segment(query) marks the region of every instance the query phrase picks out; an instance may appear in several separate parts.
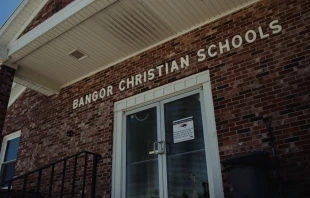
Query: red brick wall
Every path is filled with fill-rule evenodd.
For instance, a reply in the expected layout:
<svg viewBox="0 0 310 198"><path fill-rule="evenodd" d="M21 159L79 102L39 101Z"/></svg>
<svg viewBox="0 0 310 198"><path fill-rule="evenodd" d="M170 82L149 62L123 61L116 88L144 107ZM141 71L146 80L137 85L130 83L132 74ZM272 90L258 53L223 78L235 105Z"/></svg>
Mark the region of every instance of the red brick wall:
<svg viewBox="0 0 310 198"><path fill-rule="evenodd" d="M113 125L113 106L114 102L205 70L210 70L219 144L220 156L222 160L234 154L258 150L271 151L268 141L268 135L262 117L273 116L272 124L276 147L279 154L281 169L281 178L286 181L293 181L304 196L309 196L310 132L309 100L310 78L310 54L310 0L262 0L253 5L156 47L73 84L65 88L57 95L46 97L29 90L10 107L4 130L6 134L22 129L22 134L18 158L17 173L36 168L46 163L75 153L83 149L102 154L103 158L99 163L98 193L104 197L110 197L111 164ZM190 66L184 70L166 75L122 92L118 92L118 84L121 80L154 67L159 64L180 58L190 53ZM271 36L264 39L258 39L253 43L246 43L241 47L219 55L201 62L197 62L197 51L212 44L217 44L231 38L237 34L244 36L246 31L252 29L257 31L258 26L265 28ZM114 85L114 95L76 109L72 110L72 101L87 94L100 89L109 85ZM282 33L272 35L267 26L274 20L278 20L283 28ZM228 173L223 173L224 190L227 198L231 193L230 179ZM74 135L71 139L65 136L68 129L74 130Z"/></svg>
<svg viewBox="0 0 310 198"><path fill-rule="evenodd" d="M73 1L75 0L49 0L46 4L41 10L30 23L22 33L21 36L25 34L30 31L43 22L52 16L65 7Z"/></svg>
<svg viewBox="0 0 310 198"><path fill-rule="evenodd" d="M2 138L1 133L3 128L4 122L6 116L7 110L7 106L9 101L10 95L11 90L14 76L15 72L15 70L11 68L4 65L0 65L0 138L1 136L0 141ZM0 144L1 146L1 142Z"/></svg>

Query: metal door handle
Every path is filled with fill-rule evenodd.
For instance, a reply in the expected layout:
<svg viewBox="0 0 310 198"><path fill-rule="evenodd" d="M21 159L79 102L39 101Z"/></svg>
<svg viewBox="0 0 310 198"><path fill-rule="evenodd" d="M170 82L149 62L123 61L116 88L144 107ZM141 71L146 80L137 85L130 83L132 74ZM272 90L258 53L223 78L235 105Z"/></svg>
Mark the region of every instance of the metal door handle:
<svg viewBox="0 0 310 198"><path fill-rule="evenodd" d="M153 151L149 152L149 154L164 154L165 152L165 146L164 141L156 141L158 142L154 142L153 145ZM158 144L161 144L161 146L159 150ZM156 150L156 144L158 148L158 150Z"/></svg>

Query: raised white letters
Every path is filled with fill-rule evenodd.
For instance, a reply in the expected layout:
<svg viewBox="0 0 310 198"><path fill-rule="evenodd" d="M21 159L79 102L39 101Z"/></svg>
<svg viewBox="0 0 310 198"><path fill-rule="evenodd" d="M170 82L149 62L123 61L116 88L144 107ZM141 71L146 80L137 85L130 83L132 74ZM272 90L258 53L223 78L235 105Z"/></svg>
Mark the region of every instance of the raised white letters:
<svg viewBox="0 0 310 198"><path fill-rule="evenodd" d="M132 78L127 78L127 89L129 88L131 87L129 86L134 87L134 76L130 77Z"/></svg>
<svg viewBox="0 0 310 198"><path fill-rule="evenodd" d="M216 45L212 44L214 45L210 45L208 49L208 55L211 57L215 57L217 54L216 50L213 54L211 50L214 48L216 48Z"/></svg>
<svg viewBox="0 0 310 198"><path fill-rule="evenodd" d="M238 48L242 46L244 42L251 43L255 42L257 38L264 39L269 37L271 33L274 34L280 33L282 31L282 27L277 19L269 23L269 33L267 30L266 26L265 31L261 25L254 30L249 30L243 35L236 35L231 38L229 38L215 44L211 43L208 47L204 48L198 50L196 54L196 62L206 61L208 56L212 58L218 55L218 53L222 54L231 50L230 43L233 48ZM119 91L123 91L134 87L155 79L169 73L177 72L190 66L190 55L186 55L178 60L174 60L167 62L161 64L157 66L146 71L142 71L135 75L131 76L126 79L121 80L118 85ZM107 96L113 95L113 86L110 85L105 88L89 93L84 96L77 99L74 99L72 105L73 109L83 106L92 102L96 102L99 98L103 99Z"/></svg>
<svg viewBox="0 0 310 198"><path fill-rule="evenodd" d="M84 104L83 96L82 98L81 96L79 103L79 107L83 106Z"/></svg>
<svg viewBox="0 0 310 198"><path fill-rule="evenodd" d="M155 74L154 73L155 69L152 69L148 70L148 80L153 80L155 78Z"/></svg>
<svg viewBox="0 0 310 198"><path fill-rule="evenodd" d="M235 35L232 39L232 46L235 48L239 48L243 43L242 37L239 35ZM238 39L238 42L235 41Z"/></svg>
<svg viewBox="0 0 310 198"><path fill-rule="evenodd" d="M200 49L199 51L198 49L197 55L199 58L198 57L198 62L204 61L206 58L206 56L204 52L205 52L205 49Z"/></svg>
<svg viewBox="0 0 310 198"><path fill-rule="evenodd" d="M221 41L220 43L219 41L219 47L221 55L223 52L224 54L224 48L226 48L226 51L230 51L230 49L229 40L227 39L226 38L224 46Z"/></svg>
<svg viewBox="0 0 310 198"><path fill-rule="evenodd" d="M158 70L158 75L161 76L162 76L162 69L164 66L165 65L160 65L155 68Z"/></svg>
<svg viewBox="0 0 310 198"><path fill-rule="evenodd" d="M147 81L147 77L145 76L147 76L147 72L143 72L143 82L145 83Z"/></svg>
<svg viewBox="0 0 310 198"><path fill-rule="evenodd" d="M179 68L175 60L173 62L172 60L171 68L171 72L174 72L174 70L178 71L179 69Z"/></svg>
<svg viewBox="0 0 310 198"><path fill-rule="evenodd" d="M269 35L270 34L265 34L264 35L263 30L261 26L259 28L258 26L259 34L261 39L267 38Z"/></svg>
<svg viewBox="0 0 310 198"><path fill-rule="evenodd" d="M254 30L251 30L247 31L245 35L245 39L248 43L252 43L256 40L257 36L256 32ZM250 38L250 33L252 35Z"/></svg>
<svg viewBox="0 0 310 198"><path fill-rule="evenodd" d="M106 91L104 88L102 88L99 93L99 97L102 99L105 97Z"/></svg>
<svg viewBox="0 0 310 198"><path fill-rule="evenodd" d="M136 85L142 84L141 77L142 79L142 75L141 74L137 74L135 77L135 85L138 86Z"/></svg>
<svg viewBox="0 0 310 198"><path fill-rule="evenodd" d="M167 63L165 63L165 66L166 76L169 72L169 64Z"/></svg>
<svg viewBox="0 0 310 198"><path fill-rule="evenodd" d="M186 55L184 59L184 57L181 57L180 61L181 63L181 68L188 67L190 63L189 60L189 55Z"/></svg>
<svg viewBox="0 0 310 198"><path fill-rule="evenodd" d="M98 97L98 92L96 91L94 91L92 95L92 100L93 102L97 101Z"/></svg>
<svg viewBox="0 0 310 198"><path fill-rule="evenodd" d="M73 109L76 109L77 108L79 104L79 100L78 99L74 99L76 100L73 100Z"/></svg>
<svg viewBox="0 0 310 198"><path fill-rule="evenodd" d="M282 26L277 23L280 21L277 20L272 21L269 25L270 29L274 30L271 32L274 34L280 33L282 30Z"/></svg>
<svg viewBox="0 0 310 198"><path fill-rule="evenodd" d="M125 91L125 86L123 85L125 82L125 80L121 80L119 84L119 90L123 91L124 89Z"/></svg>
<svg viewBox="0 0 310 198"><path fill-rule="evenodd" d="M91 103L92 94L89 94L85 96L85 104L87 104Z"/></svg>
<svg viewBox="0 0 310 198"><path fill-rule="evenodd" d="M107 89L107 96L113 95L113 91L111 90L113 90L113 86L108 86Z"/></svg>

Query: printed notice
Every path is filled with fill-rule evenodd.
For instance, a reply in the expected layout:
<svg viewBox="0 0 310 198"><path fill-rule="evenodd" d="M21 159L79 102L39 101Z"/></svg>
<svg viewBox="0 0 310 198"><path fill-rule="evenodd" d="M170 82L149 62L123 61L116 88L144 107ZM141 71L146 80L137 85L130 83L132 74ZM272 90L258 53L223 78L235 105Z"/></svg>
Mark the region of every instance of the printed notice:
<svg viewBox="0 0 310 198"><path fill-rule="evenodd" d="M193 117L190 117L182 119L174 121L173 122L173 129L174 143L177 143L194 139L194 130Z"/></svg>

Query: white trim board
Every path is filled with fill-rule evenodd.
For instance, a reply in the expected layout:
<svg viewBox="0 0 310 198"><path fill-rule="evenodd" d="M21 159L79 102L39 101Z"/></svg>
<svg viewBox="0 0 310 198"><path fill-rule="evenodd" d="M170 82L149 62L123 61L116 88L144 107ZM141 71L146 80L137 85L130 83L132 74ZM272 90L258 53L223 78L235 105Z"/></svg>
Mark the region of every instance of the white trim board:
<svg viewBox="0 0 310 198"><path fill-rule="evenodd" d="M117 102L114 105L114 122L112 164L112 198L123 198L122 193L124 189L122 181L125 177L122 169L124 150L122 142L125 136L124 131L124 116L125 112L153 103L161 101L170 97L182 94L198 88L202 88L201 93L201 100L203 100L201 108L202 114L205 119L203 123L205 132L206 151L208 151L207 158L207 163L210 187L210 197L215 198L224 198L219 153L214 111L211 87L209 71L205 71L200 73L199 73L154 89L125 99Z"/></svg>
<svg viewBox="0 0 310 198"><path fill-rule="evenodd" d="M117 102L114 105L114 111L118 111L129 110L131 109L131 107L137 108L139 105L143 103L145 105L149 103L150 102L155 102L170 95L173 96L174 94L175 96L178 91L183 91L187 89L192 89L197 87L198 86L202 86L202 84L210 81L210 77L208 69L207 71L202 72L171 83L151 90L131 97Z"/></svg>

